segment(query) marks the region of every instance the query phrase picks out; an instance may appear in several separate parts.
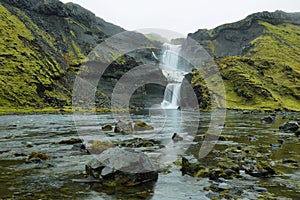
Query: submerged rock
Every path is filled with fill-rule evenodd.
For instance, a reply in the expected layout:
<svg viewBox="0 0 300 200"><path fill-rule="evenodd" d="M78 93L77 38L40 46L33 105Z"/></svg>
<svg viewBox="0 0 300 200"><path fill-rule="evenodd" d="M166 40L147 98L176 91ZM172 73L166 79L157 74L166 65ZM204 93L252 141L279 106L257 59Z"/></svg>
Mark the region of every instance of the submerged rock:
<svg viewBox="0 0 300 200"><path fill-rule="evenodd" d="M243 169L244 167L246 173L252 176L257 177L269 177L276 174L276 172L269 164L263 163L260 163L256 164L250 164L247 166L243 166Z"/></svg>
<svg viewBox="0 0 300 200"><path fill-rule="evenodd" d="M48 161L50 158L46 154L42 153L35 152L31 152L28 156L28 157L25 163L28 164L38 164L37 167L40 168L45 168L54 167L54 164L48 162Z"/></svg>
<svg viewBox="0 0 300 200"><path fill-rule="evenodd" d="M265 193L269 191L267 189L263 187L253 186L253 189L258 192L262 192Z"/></svg>
<svg viewBox="0 0 300 200"><path fill-rule="evenodd" d="M114 133L120 133L121 131L121 129L117 126L115 127L114 128Z"/></svg>
<svg viewBox="0 0 300 200"><path fill-rule="evenodd" d="M119 120L116 125L114 131L116 133L121 132L119 133L128 134L132 134L133 132L133 127L131 122L126 120Z"/></svg>
<svg viewBox="0 0 300 200"><path fill-rule="evenodd" d="M258 139L253 135L248 135L248 140L251 141L256 141Z"/></svg>
<svg viewBox="0 0 300 200"><path fill-rule="evenodd" d="M183 174L187 174L193 176L195 176L200 170L204 170L205 169L193 155L182 156L182 166L181 170Z"/></svg>
<svg viewBox="0 0 300 200"><path fill-rule="evenodd" d="M99 154L108 149L115 146L115 144L111 142L102 141L94 140L96 141L92 141L91 145L87 148L87 151L92 154Z"/></svg>
<svg viewBox="0 0 300 200"><path fill-rule="evenodd" d="M32 142L27 142L25 146L25 148L32 148L34 146Z"/></svg>
<svg viewBox="0 0 300 200"><path fill-rule="evenodd" d="M23 157L28 156L24 153L20 152L17 152L13 154L15 157Z"/></svg>
<svg viewBox="0 0 300 200"><path fill-rule="evenodd" d="M296 137L299 137L300 135L300 128L298 128L295 133Z"/></svg>
<svg viewBox="0 0 300 200"><path fill-rule="evenodd" d="M48 160L49 158L50 157L45 154L36 152L32 152L28 155L28 159L27 160L33 159L34 158L38 158L42 160Z"/></svg>
<svg viewBox="0 0 300 200"><path fill-rule="evenodd" d="M140 138L134 138L132 139L123 141L117 144L120 146L125 147L135 148L144 147L150 147L157 146L162 147L162 144L161 146L160 141L156 140L147 140Z"/></svg>
<svg viewBox="0 0 300 200"><path fill-rule="evenodd" d="M144 122L136 122L134 125L134 131L143 131L150 130L154 130L154 127L151 126Z"/></svg>
<svg viewBox="0 0 300 200"><path fill-rule="evenodd" d="M72 139L63 140L58 142L58 144L73 144L82 143L83 142L82 139L78 138L70 138Z"/></svg>
<svg viewBox="0 0 300 200"><path fill-rule="evenodd" d="M175 142L182 141L183 139L183 137L182 137L176 133L174 133L172 137L172 140Z"/></svg>
<svg viewBox="0 0 300 200"><path fill-rule="evenodd" d="M106 125L102 126L102 130L105 131L111 131L113 129L112 125L108 124L104 124Z"/></svg>
<svg viewBox="0 0 300 200"><path fill-rule="evenodd" d="M287 122L282 126L279 127L280 130L286 132L295 132L300 128L298 123L297 122L293 122L293 121L291 122Z"/></svg>
<svg viewBox="0 0 300 200"><path fill-rule="evenodd" d="M268 124L274 123L275 121L275 117L270 115L262 118L261 119L261 123Z"/></svg>
<svg viewBox="0 0 300 200"><path fill-rule="evenodd" d="M100 180L102 184L110 187L123 186L133 186L141 184L146 182L155 181L158 179L158 173L156 169L152 163L146 155L141 153L137 153L129 152L119 148L113 148L106 151L99 155L97 159L92 160L86 167L86 171L87 175L91 176L96 179Z"/></svg>
<svg viewBox="0 0 300 200"><path fill-rule="evenodd" d="M78 151L87 152L86 146L84 144L78 143L79 144L74 144L71 149L73 151Z"/></svg>

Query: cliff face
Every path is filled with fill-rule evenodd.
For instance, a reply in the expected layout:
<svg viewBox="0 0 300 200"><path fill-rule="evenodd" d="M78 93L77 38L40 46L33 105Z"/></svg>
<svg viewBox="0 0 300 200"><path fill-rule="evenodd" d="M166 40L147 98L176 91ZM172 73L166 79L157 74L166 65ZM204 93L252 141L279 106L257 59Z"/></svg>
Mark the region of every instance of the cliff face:
<svg viewBox="0 0 300 200"><path fill-rule="evenodd" d="M263 35L266 30L266 26L260 22L265 22L271 25L275 26L279 26L283 24L289 24L297 26L300 25L300 13L286 13L281 11L277 11L272 13L268 12L263 12L250 15L244 19L235 23L225 24L211 30L203 29L199 29L197 32L189 34L188 36L200 42L212 56L219 57L238 55L243 55L247 53L251 47L251 41L260 36Z"/></svg>
<svg viewBox="0 0 300 200"><path fill-rule="evenodd" d="M225 86L226 91L227 107L234 109L277 109L300 110L300 33L300 13L285 13L281 11L277 11L273 13L266 12L258 13L249 16L245 19L235 23L223 25L212 30L199 30L195 33L188 35L200 43L214 58L219 67ZM196 85L199 83L195 82L192 84Z"/></svg>
<svg viewBox="0 0 300 200"><path fill-rule="evenodd" d="M106 22L89 11L75 4L71 3L64 4L57 0L0 0L0 61L1 65L0 80L0 107L5 108L31 108L60 107L71 105L71 97L74 78L78 71L81 64L87 60L88 53L107 38L111 36L124 31L121 27ZM110 71L119 71L119 76L139 64L130 56L125 56L112 63ZM100 99L98 106L103 107L109 107L108 96L100 90L105 90L105 85L99 87L98 95ZM133 33L138 35L138 39L143 40L153 46L160 45L159 43L151 42L141 34ZM109 71L105 73L106 81L111 80L114 82L120 77L115 76L110 78ZM135 55L149 54L149 52L140 52Z"/></svg>
<svg viewBox="0 0 300 200"><path fill-rule="evenodd" d="M72 4L64 4L56 0L0 0L0 15L1 19L0 26L0 50L1 74L0 85L1 107L36 107L61 106L70 105L71 99L71 91L74 74L81 63L86 60L86 54L107 37L125 30L124 29L106 22L78 5Z"/></svg>

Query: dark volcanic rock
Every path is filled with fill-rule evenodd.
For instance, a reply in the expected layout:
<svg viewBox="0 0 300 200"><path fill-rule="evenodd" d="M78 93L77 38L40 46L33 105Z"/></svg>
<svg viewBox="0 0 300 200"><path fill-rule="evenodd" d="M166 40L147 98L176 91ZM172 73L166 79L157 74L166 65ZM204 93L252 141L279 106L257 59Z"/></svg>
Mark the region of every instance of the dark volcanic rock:
<svg viewBox="0 0 300 200"><path fill-rule="evenodd" d="M111 131L113 129L112 125L108 124L106 124L102 126L102 130L105 131Z"/></svg>
<svg viewBox="0 0 300 200"><path fill-rule="evenodd" d="M6 107L15 106L29 106L38 108L45 107L63 107L71 104L72 89L75 76L81 68L81 65L88 60L88 55L97 45L102 43L108 38L124 31L121 27L111 24L96 16L91 12L80 6L72 3L64 4L57 0L3 0L0 5L3 6L3 27L1 27L1 33L5 42L0 50L5 51L0 56L0 60L5 60L3 68L11 70L3 77L14 77L15 73L21 77L25 77L25 80L12 81L12 88L3 86L8 84L4 82L0 85L3 89L3 99L8 102ZM138 50L138 52L130 52L130 55L120 54L120 59L115 58L107 60L105 59L112 52L106 52L102 61L109 62L111 68L104 77L104 82L99 82L99 86L96 92L96 102L91 102L87 101L87 106L96 104L97 107L109 107L109 99L112 92L105 93L107 86L114 85L126 72L139 65L147 62L154 63L158 62L151 57L153 50L158 54L160 43L150 41L143 34L132 32L127 35L131 37L131 41L143 44L147 44L144 49ZM142 96L145 92L145 87L137 92L137 96ZM10 33L11 29L15 29L14 34ZM23 89L29 88L30 92ZM18 102L16 102L16 96L18 96ZM9 20L12 16L14 20ZM17 30L20 26L22 30Z"/></svg>
<svg viewBox="0 0 300 200"><path fill-rule="evenodd" d="M299 124L296 122L286 122L284 125L279 127L279 129L285 132L296 132L299 128Z"/></svg>
<svg viewBox="0 0 300 200"><path fill-rule="evenodd" d="M262 118L261 119L261 123L270 124L275 122L275 117L273 116L267 116Z"/></svg>
<svg viewBox="0 0 300 200"><path fill-rule="evenodd" d="M58 142L58 144L73 144L82 143L83 142L82 139L78 138L70 138L72 139L63 140Z"/></svg>
<svg viewBox="0 0 300 200"><path fill-rule="evenodd" d="M134 131L141 131L152 130L155 128L151 126L144 122L136 122L134 125Z"/></svg>
<svg viewBox="0 0 300 200"><path fill-rule="evenodd" d="M86 173L91 176L95 178L100 180L104 185L113 187L120 186L132 186L141 184L147 182L152 181L156 181L158 177L158 172L154 168L151 162L148 157L143 154L136 154L128 152L119 148L117 148L108 150L99 156L96 160L91 161L86 167Z"/></svg>
<svg viewBox="0 0 300 200"><path fill-rule="evenodd" d="M118 132L126 134L132 134L133 132L133 126L131 122L126 120L119 120L116 125L114 131L114 132L118 133Z"/></svg>
<svg viewBox="0 0 300 200"><path fill-rule="evenodd" d="M228 56L235 55L242 55L246 52L251 48L250 41L261 35L265 28L261 25L259 23L260 20L275 25L286 23L299 24L300 13L295 13L291 14L280 11L274 12L262 12L253 14L238 22L222 25L214 29L210 30L205 29L201 29L194 33L187 35L190 37L199 42L212 55L218 57Z"/></svg>
<svg viewBox="0 0 300 200"><path fill-rule="evenodd" d="M187 156L182 157L182 166L181 170L183 174L188 174L194 176L196 175L199 170L203 170L204 168L195 157L191 155L187 155Z"/></svg>

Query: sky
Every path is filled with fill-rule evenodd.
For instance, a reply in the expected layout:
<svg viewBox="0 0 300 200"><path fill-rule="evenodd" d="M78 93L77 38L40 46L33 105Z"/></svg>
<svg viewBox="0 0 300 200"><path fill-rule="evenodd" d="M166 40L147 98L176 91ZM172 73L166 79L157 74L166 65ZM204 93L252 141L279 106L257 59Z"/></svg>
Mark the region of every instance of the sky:
<svg viewBox="0 0 300 200"><path fill-rule="evenodd" d="M107 0L60 0L65 3L70 2L76 3L96 14L98 17L102 18L106 21L117 25L127 30L133 31L133 30L154 28L161 29L166 29L185 36L189 33L193 33L199 29L205 28L209 29L214 28L225 23L231 23L245 18L247 15L262 11L271 11L282 10L286 12L300 12L300 0L186 0L182 1L176 0Z"/></svg>

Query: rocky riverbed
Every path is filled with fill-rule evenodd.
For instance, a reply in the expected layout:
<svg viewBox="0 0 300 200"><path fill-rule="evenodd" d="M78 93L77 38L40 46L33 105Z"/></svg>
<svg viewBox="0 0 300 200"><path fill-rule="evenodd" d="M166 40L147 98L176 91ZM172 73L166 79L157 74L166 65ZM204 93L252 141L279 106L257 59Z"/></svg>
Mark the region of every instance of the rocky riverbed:
<svg viewBox="0 0 300 200"><path fill-rule="evenodd" d="M200 125L196 137L187 150L172 163L161 165L147 176L137 177L121 174L126 178L126 183L118 171L113 180L122 180L118 182L106 181L104 185L102 180L91 176L91 169L85 166L96 166L93 162L101 152L89 152L93 148L97 150L100 146L104 150L112 147L152 155L169 144L179 145L181 141L172 141L173 134L183 135L177 128L181 117L175 113L164 124L164 128L154 135L151 128L144 130L139 129L139 135L115 132L116 121L111 114L98 114L96 120L87 117L85 125L81 127L75 126L72 115L13 115L1 116L0 125L0 158L1 162L0 169L0 199L166 199L288 199L299 199L300 177L299 165L300 161L300 145L298 129L286 130L285 122L300 123L300 113L282 113L246 112L228 111L222 134L215 143L213 150L204 158L198 159L199 149L205 138L212 133L207 133L210 117L209 113L200 113ZM153 117L146 113L137 113L132 115L133 120L142 126L153 125ZM101 127L107 128L103 133L109 139L109 143L100 140ZM184 119L187 126L194 118ZM108 174L113 171L106 170L99 171ZM79 134L76 130L82 130ZM146 159L142 155L140 159Z"/></svg>

